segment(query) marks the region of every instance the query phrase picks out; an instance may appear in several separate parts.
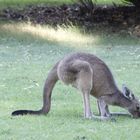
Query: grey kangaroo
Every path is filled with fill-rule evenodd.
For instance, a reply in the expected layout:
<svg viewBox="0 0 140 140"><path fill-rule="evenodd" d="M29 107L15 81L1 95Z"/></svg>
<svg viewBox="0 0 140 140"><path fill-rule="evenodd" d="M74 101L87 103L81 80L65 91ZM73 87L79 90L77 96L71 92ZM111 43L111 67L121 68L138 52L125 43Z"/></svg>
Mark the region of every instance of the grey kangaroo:
<svg viewBox="0 0 140 140"><path fill-rule="evenodd" d="M109 112L108 105L114 105L119 106L126 109L134 118L139 118L140 116L140 103L139 101L134 95L127 87L123 85L123 87L122 91L119 90L115 83L114 79L110 70L106 64L100 59L94 55L93 54L83 53L73 53L75 54L70 54L68 55L58 62L55 65L49 73L44 86L43 99L43 108L37 111L29 110L18 110L13 112L12 115L21 115L32 114L36 115L45 114L45 115L49 112L51 104L51 98L52 90L57 81L60 80L64 83L68 85L70 84L71 85L77 89L81 91L83 97L84 111L84 117L87 118L97 118L102 120L106 119L111 118L111 113ZM96 116L92 114L90 104L90 95L94 96L97 100L100 116Z"/></svg>

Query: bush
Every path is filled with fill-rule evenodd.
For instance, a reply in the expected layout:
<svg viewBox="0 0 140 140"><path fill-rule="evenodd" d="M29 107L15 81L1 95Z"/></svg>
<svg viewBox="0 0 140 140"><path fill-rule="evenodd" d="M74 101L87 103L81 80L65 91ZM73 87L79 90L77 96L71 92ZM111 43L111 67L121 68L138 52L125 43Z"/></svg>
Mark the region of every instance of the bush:
<svg viewBox="0 0 140 140"><path fill-rule="evenodd" d="M137 7L140 7L140 0L123 0L124 3L128 4L132 4Z"/></svg>
<svg viewBox="0 0 140 140"><path fill-rule="evenodd" d="M80 8L82 12L87 13L93 14L96 9L96 2L98 1L94 0L95 1L91 0L78 0L80 5Z"/></svg>

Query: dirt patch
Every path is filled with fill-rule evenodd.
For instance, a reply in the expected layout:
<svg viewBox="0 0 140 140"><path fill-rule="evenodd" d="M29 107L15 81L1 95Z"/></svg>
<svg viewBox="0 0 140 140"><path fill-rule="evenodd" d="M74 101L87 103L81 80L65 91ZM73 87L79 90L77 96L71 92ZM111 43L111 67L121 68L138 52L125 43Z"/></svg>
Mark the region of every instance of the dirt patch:
<svg viewBox="0 0 140 140"><path fill-rule="evenodd" d="M124 29L130 29L130 28L139 30L140 20L140 10L137 9L133 6L105 6L107 5L97 6L92 9L93 10L84 7L78 4L75 4L71 5L51 6L43 5L33 6L29 6L21 10L16 10L8 8L3 10L0 15L1 19L11 20L26 21L30 21L34 23L44 24L53 25L51 26L63 25L63 24L67 25L71 25L71 24L80 26L84 27L88 29L96 27L97 25L108 26L112 27L117 30Z"/></svg>

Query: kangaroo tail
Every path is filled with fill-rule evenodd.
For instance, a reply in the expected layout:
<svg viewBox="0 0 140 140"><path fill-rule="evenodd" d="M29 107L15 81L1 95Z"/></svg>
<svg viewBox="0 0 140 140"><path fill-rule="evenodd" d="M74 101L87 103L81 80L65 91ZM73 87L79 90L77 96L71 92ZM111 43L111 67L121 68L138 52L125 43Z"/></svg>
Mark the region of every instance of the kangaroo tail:
<svg viewBox="0 0 140 140"><path fill-rule="evenodd" d="M51 105L51 97L52 91L55 85L58 80L57 69L57 65L58 67L59 61L52 69L49 73L44 86L43 97L43 105L42 109L36 111L30 110L17 110L13 112L12 111L12 116L21 115L27 115L29 114L34 115L47 114L49 112Z"/></svg>
<svg viewBox="0 0 140 140"><path fill-rule="evenodd" d="M33 115L37 115L41 114L41 110L37 111L29 110L19 110L12 112L12 116L22 115L26 115L30 114Z"/></svg>

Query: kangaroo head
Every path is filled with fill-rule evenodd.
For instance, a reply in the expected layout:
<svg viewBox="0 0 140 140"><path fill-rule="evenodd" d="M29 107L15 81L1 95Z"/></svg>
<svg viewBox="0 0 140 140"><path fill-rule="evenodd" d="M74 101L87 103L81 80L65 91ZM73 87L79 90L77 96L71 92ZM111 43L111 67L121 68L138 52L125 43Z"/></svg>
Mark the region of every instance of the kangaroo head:
<svg viewBox="0 0 140 140"><path fill-rule="evenodd" d="M135 118L140 118L140 100L139 102L138 98L135 97L131 90L129 90L124 84L123 87L123 94L130 102L130 104L127 108L130 114Z"/></svg>

